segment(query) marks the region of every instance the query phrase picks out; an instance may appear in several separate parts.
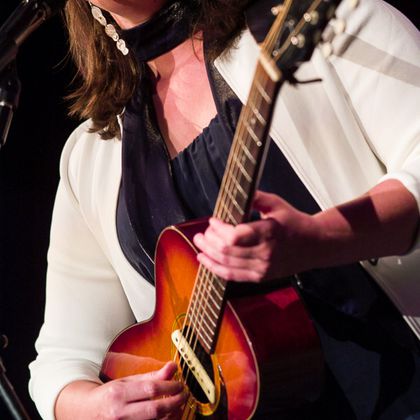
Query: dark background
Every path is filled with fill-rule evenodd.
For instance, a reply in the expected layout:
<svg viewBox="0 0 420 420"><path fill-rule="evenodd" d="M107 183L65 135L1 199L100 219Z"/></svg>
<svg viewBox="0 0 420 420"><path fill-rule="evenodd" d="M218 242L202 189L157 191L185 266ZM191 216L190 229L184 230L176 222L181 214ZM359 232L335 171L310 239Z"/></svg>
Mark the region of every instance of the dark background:
<svg viewBox="0 0 420 420"><path fill-rule="evenodd" d="M46 259L52 207L58 180L58 168L60 153L66 138L78 122L66 117L66 103L63 98L68 92L75 70L66 54L67 42L61 19L57 16L46 23L27 39L20 50L18 58L18 72L22 85L20 105L15 115L7 144L0 152L0 333L9 336L9 346L0 353L7 371L7 375L27 410L34 419L39 418L28 395L27 386L29 375L27 365L35 356L34 345L43 317ZM405 13L419 28L420 10L416 0L393 0L389 2ZM4 21L19 3L18 0L0 0L0 24ZM0 398L0 419L9 419L9 414Z"/></svg>

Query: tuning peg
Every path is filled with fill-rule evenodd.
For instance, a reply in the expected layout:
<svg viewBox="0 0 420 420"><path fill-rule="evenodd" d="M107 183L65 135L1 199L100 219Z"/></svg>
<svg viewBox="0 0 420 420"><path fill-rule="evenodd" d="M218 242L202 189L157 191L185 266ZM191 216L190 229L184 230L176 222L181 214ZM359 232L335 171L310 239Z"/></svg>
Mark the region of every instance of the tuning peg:
<svg viewBox="0 0 420 420"><path fill-rule="evenodd" d="M303 34L299 34L295 36L292 36L290 42L295 46L299 48L302 48L305 44L305 38Z"/></svg>
<svg viewBox="0 0 420 420"><path fill-rule="evenodd" d="M354 9L358 6L359 2L359 0L347 0L348 6L350 9Z"/></svg>
<svg viewBox="0 0 420 420"><path fill-rule="evenodd" d="M273 6L271 9L271 11L272 15L277 16L281 11L283 7L283 5L279 5L277 6Z"/></svg>
<svg viewBox="0 0 420 420"><path fill-rule="evenodd" d="M336 35L341 34L344 32L346 25L346 23L344 19L334 19L330 21L330 24L333 30Z"/></svg>
<svg viewBox="0 0 420 420"><path fill-rule="evenodd" d="M310 12L306 12L303 17L305 21L314 25L315 25L318 23L319 19L319 14L317 11L314 11Z"/></svg>
<svg viewBox="0 0 420 420"><path fill-rule="evenodd" d="M322 54L327 58L328 57L332 55L333 50L332 46L330 42L325 42L320 46Z"/></svg>

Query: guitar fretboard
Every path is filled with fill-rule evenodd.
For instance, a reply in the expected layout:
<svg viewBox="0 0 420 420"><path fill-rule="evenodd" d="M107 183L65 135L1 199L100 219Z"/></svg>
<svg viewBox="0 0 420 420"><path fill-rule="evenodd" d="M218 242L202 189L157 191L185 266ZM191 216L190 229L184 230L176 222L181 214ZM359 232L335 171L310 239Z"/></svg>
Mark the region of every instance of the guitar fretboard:
<svg viewBox="0 0 420 420"><path fill-rule="evenodd" d="M304 61L321 37L321 31L333 14L338 0L320 0L293 2L293 0L285 0L282 5L271 8L272 13L277 16L266 38L261 46L260 56L246 105L242 109L233 141L213 216L234 226L249 219L253 195L257 186L268 147L269 129L274 108L274 102L284 78L280 69L290 70L297 62ZM214 350L225 299L226 285L225 281L214 275L207 269L200 265L186 319L189 330L195 332L190 336L197 338L209 354ZM279 42L284 26L288 27L284 42ZM285 21L292 9L298 19L290 18L285 25Z"/></svg>
<svg viewBox="0 0 420 420"><path fill-rule="evenodd" d="M227 165L213 215L217 218L233 225L241 223L248 219L253 195L258 184L259 172L263 165L264 156L268 146L267 137L273 108L272 104L276 95L279 84L279 78L273 79L261 62L257 66L256 73L247 103L242 109L228 159ZM225 281L214 275L201 265L198 275L187 316L189 322L204 348L209 352L213 351L216 340L218 328L225 297L226 285Z"/></svg>

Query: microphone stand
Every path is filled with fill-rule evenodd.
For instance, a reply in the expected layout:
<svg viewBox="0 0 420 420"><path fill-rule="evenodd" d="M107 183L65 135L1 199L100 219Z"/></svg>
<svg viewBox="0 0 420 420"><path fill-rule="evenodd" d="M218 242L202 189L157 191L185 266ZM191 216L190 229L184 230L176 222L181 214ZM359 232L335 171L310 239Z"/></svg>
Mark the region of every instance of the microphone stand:
<svg viewBox="0 0 420 420"><path fill-rule="evenodd" d="M20 4L4 23L0 28L0 72L12 62L16 57L19 47L29 35L48 19L60 10L64 5L66 0L21 0Z"/></svg>
<svg viewBox="0 0 420 420"><path fill-rule="evenodd" d="M19 399L12 385L8 379L6 375L6 370L3 363L2 359L0 354L0 395L9 411L13 419L18 420L31 420L25 409L23 405ZM6 348L8 344L8 338L4 335L0 335L0 349Z"/></svg>
<svg viewBox="0 0 420 420"><path fill-rule="evenodd" d="M20 82L17 77L15 60L19 50L19 47L30 34L48 19L64 7L66 0L21 0L20 4L4 23L0 26L0 149L5 143L10 126L14 111L16 110L19 99L20 89Z"/></svg>
<svg viewBox="0 0 420 420"><path fill-rule="evenodd" d="M7 65L0 74L0 150L5 145L11 124L14 112L18 106L21 88L21 83L17 75L16 63L15 58L15 54L13 54L13 61ZM14 420L30 420L30 418L6 375L6 370L0 353L0 396L11 415ZM0 335L0 350L6 349L8 343L8 338L4 335Z"/></svg>
<svg viewBox="0 0 420 420"><path fill-rule="evenodd" d="M17 108L18 107L21 89L21 83L17 74L16 61L14 61L8 65L0 75L0 150L5 145L12 121L13 115Z"/></svg>
<svg viewBox="0 0 420 420"><path fill-rule="evenodd" d="M0 28L0 44L1 48L0 61L0 151L6 142L14 113L18 106L21 88L21 83L17 75L16 62L16 57L18 52L18 48L22 41L48 17L50 11L46 5L38 2L37 0L23 0L20 6L17 10ZM6 375L6 369L0 354L0 396L11 415L14 420L31 420L22 403L16 393L13 386ZM5 335L0 335L0 350L7 348L8 340ZM19 21L24 30L13 32L16 21Z"/></svg>

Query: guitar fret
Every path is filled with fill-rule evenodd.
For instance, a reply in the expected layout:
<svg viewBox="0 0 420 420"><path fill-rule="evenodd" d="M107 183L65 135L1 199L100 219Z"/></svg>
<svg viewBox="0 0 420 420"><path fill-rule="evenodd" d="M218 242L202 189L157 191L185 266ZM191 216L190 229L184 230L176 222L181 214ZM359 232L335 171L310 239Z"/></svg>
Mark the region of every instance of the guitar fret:
<svg viewBox="0 0 420 420"><path fill-rule="evenodd" d="M248 158L251 162L251 163L255 165L256 163L256 161L247 147L244 142L240 140L239 142L240 142L242 150L244 151Z"/></svg>
<svg viewBox="0 0 420 420"><path fill-rule="evenodd" d="M226 204L227 203L222 202L222 207L223 205L224 209L227 213L228 218L229 218L232 223L237 224L238 222L227 207Z"/></svg>
<svg viewBox="0 0 420 420"><path fill-rule="evenodd" d="M247 172L239 160L236 157L234 158L235 162L244 176L245 176L246 180L250 183L252 182L252 179Z"/></svg>
<svg viewBox="0 0 420 420"><path fill-rule="evenodd" d="M243 189L241 185L237 180L236 178L232 178L232 179L234 182L236 187L243 197L245 199L249 198L248 197L248 196Z"/></svg>
<svg viewBox="0 0 420 420"><path fill-rule="evenodd" d="M210 297L212 301L212 303L213 303L216 310L219 311L221 310L221 302L218 302L214 296L212 295L210 295Z"/></svg>
<svg viewBox="0 0 420 420"><path fill-rule="evenodd" d="M216 308L219 310L220 310L223 302L223 297L213 288L212 287L212 291L215 292L216 296L212 295L215 303ZM216 301L216 299L217 297L218 301Z"/></svg>
<svg viewBox="0 0 420 420"><path fill-rule="evenodd" d="M230 190L229 189L225 189L225 191L234 205L236 207L242 217L244 215L244 211L243 210L237 202L235 198L232 194Z"/></svg>
<svg viewBox="0 0 420 420"><path fill-rule="evenodd" d="M197 317L198 315L198 311L197 307L199 304L199 300L198 292L196 292L195 295L196 295L192 302L190 307L192 314L191 316Z"/></svg>
<svg viewBox="0 0 420 420"><path fill-rule="evenodd" d="M220 298L220 295L215 297L212 292L215 291L214 286L213 288L210 284L207 291L213 303L217 310L220 310L221 308L222 298ZM218 297L219 297L220 301L219 302L215 299Z"/></svg>
<svg viewBox="0 0 420 420"><path fill-rule="evenodd" d="M211 292L211 285L210 287L206 287L207 290L205 290L201 291L201 297L205 298L204 297L204 293L206 292L210 292L208 295L214 304L215 308L220 311L221 306L220 308L219 304L212 295ZM217 319L217 315L216 312L210 307L212 306L208 306L213 313L213 314Z"/></svg>
<svg viewBox="0 0 420 420"><path fill-rule="evenodd" d="M236 225L244 220L245 209L251 197L251 188L254 184L253 180L264 142L260 137L268 123L267 119L269 115L267 107L273 104L273 98L271 94L274 82L260 72L260 80L254 79L254 84L249 95L254 98L254 102L249 101L239 122L234 140L235 146L231 151L225 176L219 195L214 215L229 223ZM214 342L217 331L218 320L222 311L226 287L226 283L218 277L213 275L206 269L201 266L197 281L202 281L195 290L193 298L195 302L187 311L194 315L194 327L197 336L205 348L212 349Z"/></svg>
<svg viewBox="0 0 420 420"><path fill-rule="evenodd" d="M218 282L220 288L222 289L222 293L224 292L225 288L220 282L220 279L217 277L209 273L207 273L211 276L212 284L212 291L214 291L221 302L222 304L223 300L223 295L220 294L220 293L215 286Z"/></svg>
<svg viewBox="0 0 420 420"><path fill-rule="evenodd" d="M211 346L208 342L206 338L205 339L199 331L196 332L197 335L205 346L209 349L211 348Z"/></svg>
<svg viewBox="0 0 420 420"><path fill-rule="evenodd" d="M221 305L223 301L223 297L214 287L213 290L217 296L217 297L220 301L219 305Z"/></svg>
<svg viewBox="0 0 420 420"><path fill-rule="evenodd" d="M246 120L244 123L247 129L247 130L251 137L259 148L260 147L262 146L262 143L259 138L255 133L252 128Z"/></svg>
<svg viewBox="0 0 420 420"><path fill-rule="evenodd" d="M214 335L214 331L210 328L206 322L205 323L206 319L207 318L203 317L200 319L198 318L199 314L195 313L195 319L190 318L190 322L197 334L198 334L202 331L207 337L211 342L211 337L209 334L209 332L212 333L212 331ZM208 331L209 331L208 333L204 328L204 326L207 327Z"/></svg>
<svg viewBox="0 0 420 420"><path fill-rule="evenodd" d="M214 286L215 286L214 281L217 278L210 273L206 272L203 279L203 277L197 281L201 281L201 285L202 284L204 289L206 289L201 293L207 292L214 302L216 307L220 310L219 305L222 303L216 301L214 296L213 296L212 292L215 292L217 296L222 302L223 298ZM198 286L201 290L200 286Z"/></svg>
<svg viewBox="0 0 420 420"><path fill-rule="evenodd" d="M261 114L257 108L253 103L251 106L251 109L253 113L261 124L264 126L266 125L266 121Z"/></svg>
<svg viewBox="0 0 420 420"><path fill-rule="evenodd" d="M226 288L226 286L224 282L218 277L213 275L212 277L213 279L213 284L219 284L219 285L222 290L222 292L224 292Z"/></svg>
<svg viewBox="0 0 420 420"><path fill-rule="evenodd" d="M272 101L272 99L269 94L265 91L264 87L262 86L258 80L257 79L255 83L258 90L262 97L267 103L267 104L271 105Z"/></svg>
<svg viewBox="0 0 420 420"><path fill-rule="evenodd" d="M210 336L204 329L200 328L199 330L196 330L196 332L210 349L211 346L207 340L212 341L212 337L210 337ZM206 339L201 333L203 332L206 336Z"/></svg>
<svg viewBox="0 0 420 420"><path fill-rule="evenodd" d="M213 332L216 327L217 326L215 322L211 317L207 317L206 319L211 322L213 329L213 331L212 329ZM217 319L217 314L215 314L214 318Z"/></svg>
<svg viewBox="0 0 420 420"><path fill-rule="evenodd" d="M197 302L198 301L194 300L191 305L189 309L188 319L190 323L190 324L194 325L195 323L195 318L196 320L198 315L197 312Z"/></svg>
<svg viewBox="0 0 420 420"><path fill-rule="evenodd" d="M215 331L216 326L215 322L208 316L203 315L199 320L198 317L199 314L197 314L196 321L194 324L196 327L200 327L201 328L203 326L207 327L208 333L206 333L210 339L210 337L209 333L214 334L214 329ZM213 329L212 327L208 325L207 320L210 320L213 324ZM217 319L217 315L215 315L216 320Z"/></svg>
<svg viewBox="0 0 420 420"><path fill-rule="evenodd" d="M222 300L223 298L224 297L220 295L218 290L214 287L217 285L219 286L222 292L224 292L225 288L225 286L221 279L210 272L208 269L204 268L204 266L200 266L200 276L205 276L208 281L212 283L213 289L219 296Z"/></svg>
<svg viewBox="0 0 420 420"><path fill-rule="evenodd" d="M215 286L219 286L223 291L224 287L217 277L213 275L204 268L201 272L201 288L199 283L191 303L188 318L191 323L194 327L201 339L209 349L211 348L210 344L216 332L217 326L217 320L220 315L223 301L223 297ZM201 305L204 301L205 305Z"/></svg>
<svg viewBox="0 0 420 420"><path fill-rule="evenodd" d="M211 313L217 318L217 314L216 313L211 306L207 305L206 307L210 309Z"/></svg>

